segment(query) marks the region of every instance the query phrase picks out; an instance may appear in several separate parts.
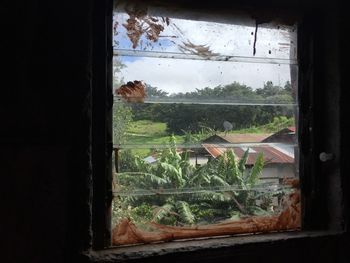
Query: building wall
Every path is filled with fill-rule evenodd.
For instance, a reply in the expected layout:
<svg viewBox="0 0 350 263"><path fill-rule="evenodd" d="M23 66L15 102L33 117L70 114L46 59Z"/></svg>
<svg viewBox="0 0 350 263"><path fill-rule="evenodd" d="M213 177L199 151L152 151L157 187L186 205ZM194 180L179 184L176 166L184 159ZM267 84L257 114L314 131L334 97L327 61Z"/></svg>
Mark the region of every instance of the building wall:
<svg viewBox="0 0 350 263"><path fill-rule="evenodd" d="M273 142L290 144L294 144L296 141L296 136L295 132L290 131L288 128L286 128L279 131L267 138L262 141L265 142Z"/></svg>
<svg viewBox="0 0 350 263"><path fill-rule="evenodd" d="M264 168L262 172L261 178L274 178L278 179L286 177L295 177L295 174L293 165L289 164L272 164L265 167Z"/></svg>

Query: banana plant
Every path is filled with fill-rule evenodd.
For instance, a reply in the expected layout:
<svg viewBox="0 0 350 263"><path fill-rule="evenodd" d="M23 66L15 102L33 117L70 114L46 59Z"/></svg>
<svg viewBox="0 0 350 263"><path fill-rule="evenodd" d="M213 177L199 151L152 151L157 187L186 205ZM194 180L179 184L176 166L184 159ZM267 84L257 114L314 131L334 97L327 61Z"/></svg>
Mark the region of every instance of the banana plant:
<svg viewBox="0 0 350 263"><path fill-rule="evenodd" d="M197 168L193 167L189 161L189 154L186 150L180 154L177 150L175 137L171 136L169 140L169 147L161 152L157 163L152 165L136 156L135 163L137 176L131 172L122 173L118 174L118 184L131 192L140 189L151 191L155 194L125 197L122 200L124 207L133 207L138 211L137 207L149 207L152 211L152 220L159 223L174 225L189 225L204 221L211 222L218 218L227 218L235 216L239 213L245 215L253 213L255 201L255 194L252 190L257 183L260 174L264 166L264 159L262 153L258 154L254 165L248 170L246 166L249 153L249 148L239 160L232 150L228 150L222 155Z"/></svg>
<svg viewBox="0 0 350 263"><path fill-rule="evenodd" d="M262 171L264 166L264 159L262 153L258 154L255 163L251 169L246 169L246 164L249 153L249 149L247 149L240 160L238 159L233 150L229 150L217 158L209 162L196 170L193 177L191 178L190 183L202 188L219 189L215 193L216 200L218 195L223 196L219 199L227 201L219 203L228 211L237 209L241 214L251 214L255 207L255 197L256 193L253 189L256 184L258 183L259 175ZM208 191L208 195L210 193L214 195L214 191Z"/></svg>

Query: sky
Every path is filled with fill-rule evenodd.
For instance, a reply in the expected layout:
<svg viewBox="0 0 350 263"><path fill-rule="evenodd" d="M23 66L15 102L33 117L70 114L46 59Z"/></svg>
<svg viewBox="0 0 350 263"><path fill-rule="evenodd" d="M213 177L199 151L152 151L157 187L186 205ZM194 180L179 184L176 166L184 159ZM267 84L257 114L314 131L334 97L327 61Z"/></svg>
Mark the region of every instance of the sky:
<svg viewBox="0 0 350 263"><path fill-rule="evenodd" d="M285 82L290 80L290 72L289 65L281 64L271 64L236 62L211 61L183 59L151 58L141 58L129 60L128 57L123 57L122 60L126 67L122 69L120 75L126 81L141 80L152 86L157 87L169 93L186 92L207 87L214 87L229 84L235 81L253 88L262 88L265 82L272 80L274 84L283 86Z"/></svg>

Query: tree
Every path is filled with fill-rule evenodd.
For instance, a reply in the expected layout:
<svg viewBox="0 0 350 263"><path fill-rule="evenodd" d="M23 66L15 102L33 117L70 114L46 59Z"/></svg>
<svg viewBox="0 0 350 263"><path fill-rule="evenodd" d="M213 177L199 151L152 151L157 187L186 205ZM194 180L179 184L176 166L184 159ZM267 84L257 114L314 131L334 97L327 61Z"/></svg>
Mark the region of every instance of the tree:
<svg viewBox="0 0 350 263"><path fill-rule="evenodd" d="M167 125L167 130L170 135L172 133L180 135L185 131L196 133L200 132L203 126L209 127L215 130L222 130L224 120L228 121L233 124L233 129L249 128L253 126L266 124L272 122L274 117L284 115L288 117L293 117L293 110L291 107L281 106L240 105L236 106L224 105L216 106L218 105L187 104L176 103L172 104L133 104L132 107L135 120L147 119L158 122L165 122ZM211 88L207 87L190 92L173 94L169 95L157 88L147 85L148 98L166 98L169 100L188 100L201 102L218 100L243 103L253 103L290 104L294 102L287 82L284 88L275 85L270 81L265 83L264 88L254 90L250 87L236 82L227 85Z"/></svg>
<svg viewBox="0 0 350 263"><path fill-rule="evenodd" d="M121 144L125 142L126 136L126 132L130 125L133 119L133 115L131 107L127 104L119 101L115 101L113 108L113 138L114 144ZM114 90L120 86L124 83L123 79L119 77L118 73L120 73L122 68L126 67L118 57L113 57L113 84Z"/></svg>
<svg viewBox="0 0 350 263"><path fill-rule="evenodd" d="M146 93L148 98L156 97L159 98L163 98L168 96L168 92L163 91L160 89L156 87L154 87L146 83L145 85L146 87Z"/></svg>
<svg viewBox="0 0 350 263"><path fill-rule="evenodd" d="M126 66L120 59L119 57L113 57L113 92L114 92L116 88L117 88L123 84L124 84L124 79L119 77L119 73L122 71L120 70L126 67Z"/></svg>

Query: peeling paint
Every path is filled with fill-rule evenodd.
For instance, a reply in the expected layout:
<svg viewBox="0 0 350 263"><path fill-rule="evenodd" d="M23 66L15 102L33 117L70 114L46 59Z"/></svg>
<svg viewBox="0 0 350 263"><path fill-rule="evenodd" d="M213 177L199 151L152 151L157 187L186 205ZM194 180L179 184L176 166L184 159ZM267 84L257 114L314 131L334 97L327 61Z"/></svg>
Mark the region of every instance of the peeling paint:
<svg viewBox="0 0 350 263"><path fill-rule="evenodd" d="M255 29L254 37L253 50L253 56L255 56L256 52L256 46L257 38L258 26L258 22L256 22Z"/></svg>
<svg viewBox="0 0 350 263"><path fill-rule="evenodd" d="M129 81L128 83L119 87L115 92L118 97L122 97L125 101L130 102L136 102L143 103L146 96L145 89L145 85L142 81L138 81L136 80L132 82Z"/></svg>
<svg viewBox="0 0 350 263"><path fill-rule="evenodd" d="M163 32L165 25L169 25L170 21L169 17L163 18L161 22L160 19L149 15L147 7L139 5L134 5L132 6L128 5L124 8L126 12L129 16L126 23L123 24L127 31L127 35L132 43L132 47L135 49L138 45L141 37L143 34L149 41L157 42L159 38L161 32Z"/></svg>
<svg viewBox="0 0 350 263"><path fill-rule="evenodd" d="M204 57L208 57L215 56L219 55L219 53L214 53L211 51L209 46L205 45L196 45L191 42L188 39L187 42L183 42L183 45L179 45L180 50L185 53L186 52L190 52L191 54L200 56Z"/></svg>
<svg viewBox="0 0 350 263"><path fill-rule="evenodd" d="M300 195L298 178L284 181L283 183L297 188L284 199L282 205L283 209L282 212L275 216L255 216L235 221L226 221L221 223L204 226L187 227L169 226L160 224L153 222L148 222L147 231L139 228L128 218L123 219L113 230L113 235L112 239L113 245L120 245L144 243L148 243L181 239L195 238L237 234L250 233L258 233L275 231L294 230L300 229L301 223Z"/></svg>

